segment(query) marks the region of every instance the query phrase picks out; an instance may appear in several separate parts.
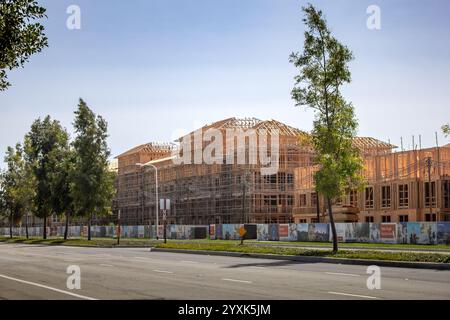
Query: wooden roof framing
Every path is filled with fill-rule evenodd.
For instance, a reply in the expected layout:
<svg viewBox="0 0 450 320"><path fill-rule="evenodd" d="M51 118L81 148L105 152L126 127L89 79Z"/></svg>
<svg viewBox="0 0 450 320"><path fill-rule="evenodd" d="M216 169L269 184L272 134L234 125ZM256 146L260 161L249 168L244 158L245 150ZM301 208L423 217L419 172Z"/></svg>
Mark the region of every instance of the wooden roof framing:
<svg viewBox="0 0 450 320"><path fill-rule="evenodd" d="M151 143L142 144L131 149L115 157L116 158L117 158L137 153L159 153L166 154L171 151L175 148L175 144L169 143L149 142Z"/></svg>

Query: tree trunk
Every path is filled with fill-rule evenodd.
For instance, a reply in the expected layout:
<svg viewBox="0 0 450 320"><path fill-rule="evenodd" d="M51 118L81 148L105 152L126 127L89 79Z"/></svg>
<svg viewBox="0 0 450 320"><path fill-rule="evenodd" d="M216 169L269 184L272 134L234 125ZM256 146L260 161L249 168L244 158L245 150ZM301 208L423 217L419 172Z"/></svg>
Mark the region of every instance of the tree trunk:
<svg viewBox="0 0 450 320"><path fill-rule="evenodd" d="M10 216L10 238L13 238L12 230L13 224L13 213L11 213Z"/></svg>
<svg viewBox="0 0 450 320"><path fill-rule="evenodd" d="M68 236L69 221L70 217L70 213L68 212L66 212L65 230L64 233L64 240L67 240Z"/></svg>
<svg viewBox="0 0 450 320"><path fill-rule="evenodd" d="M26 231L26 239L29 239L29 235L28 224L28 212L26 215L26 221L25 225Z"/></svg>
<svg viewBox="0 0 450 320"><path fill-rule="evenodd" d="M44 240L47 239L47 215L44 215L44 223L43 238Z"/></svg>
<svg viewBox="0 0 450 320"><path fill-rule="evenodd" d="M338 246L336 230L333 216L332 209L332 202L331 198L327 197L328 206L328 210L330 222L331 229L332 233L333 245L333 253L337 253L338 251Z"/></svg>
<svg viewBox="0 0 450 320"><path fill-rule="evenodd" d="M88 224L88 241L92 240L91 239L91 223L92 215L89 215Z"/></svg>

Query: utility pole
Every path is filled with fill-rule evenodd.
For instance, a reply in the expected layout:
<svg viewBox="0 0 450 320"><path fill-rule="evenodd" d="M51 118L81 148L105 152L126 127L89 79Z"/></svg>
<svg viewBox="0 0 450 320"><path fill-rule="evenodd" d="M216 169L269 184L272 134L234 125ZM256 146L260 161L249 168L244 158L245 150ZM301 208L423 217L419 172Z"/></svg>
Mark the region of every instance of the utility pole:
<svg viewBox="0 0 450 320"><path fill-rule="evenodd" d="M121 211L119 208L118 213L118 222L117 237L117 245L121 244L120 243L121 225L119 224L121 224L120 220L121 216L120 217Z"/></svg>
<svg viewBox="0 0 450 320"><path fill-rule="evenodd" d="M437 159L437 170L438 178L439 180L441 175L440 158L440 152L438 138L437 132L435 132L436 145ZM436 220L439 221L439 212L436 212ZM436 186L436 200L438 195L437 185Z"/></svg>
<svg viewBox="0 0 450 320"><path fill-rule="evenodd" d="M435 136L436 146L437 158L438 166L437 168L438 174L440 177L440 165L439 167L440 161L440 152L438 138L437 132L435 132Z"/></svg>
<svg viewBox="0 0 450 320"><path fill-rule="evenodd" d="M163 224L164 228L163 233L164 239L164 243L167 243L167 210L163 210Z"/></svg>
<svg viewBox="0 0 450 320"><path fill-rule="evenodd" d="M426 163L428 170L428 183L429 203L429 208L430 218L432 221L432 196L431 177L431 163L432 165L431 157L427 157L426 162Z"/></svg>
<svg viewBox="0 0 450 320"><path fill-rule="evenodd" d="M144 176L145 172L144 171L144 167L141 167L141 184L140 182L141 188L141 218L139 224L142 223L143 225L144 221L145 201L145 195Z"/></svg>

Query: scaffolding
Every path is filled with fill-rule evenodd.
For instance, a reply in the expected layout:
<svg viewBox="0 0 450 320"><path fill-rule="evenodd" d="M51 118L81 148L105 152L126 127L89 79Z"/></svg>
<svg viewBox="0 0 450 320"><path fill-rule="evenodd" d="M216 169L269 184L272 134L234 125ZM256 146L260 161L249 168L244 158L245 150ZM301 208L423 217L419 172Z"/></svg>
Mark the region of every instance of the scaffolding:
<svg viewBox="0 0 450 320"><path fill-rule="evenodd" d="M156 224L155 181L155 170L148 166L139 166L143 157L154 158L147 163L158 167L159 198L170 198L172 207L167 217L169 224L249 223L279 223L292 221L292 208L294 204L294 170L298 165L311 163L313 155L310 149L299 141L299 136L306 133L274 120L262 121L255 118L229 118L200 128L203 133L212 128L222 132L224 151L228 144L236 142L226 135L227 130L232 129L256 132L258 145L252 149L249 136L244 145L244 153L248 159L267 150L259 144L261 134L277 134L279 139L278 169L275 174L265 175L261 173L262 162L241 164L236 161L229 163L230 155L235 161L243 148L235 148L232 155L224 153L222 163L206 164L175 164L172 156L165 152L157 152L155 144L152 149L134 148L119 156L119 165L118 192L115 203L116 211L120 209L123 224ZM192 142L192 154L200 147L203 151L207 144L203 142L199 147ZM186 136L194 136L196 132L193 132L177 141L181 142ZM147 156L137 155L141 153Z"/></svg>
<svg viewBox="0 0 450 320"><path fill-rule="evenodd" d="M397 152L390 151L395 147L385 143L375 144L372 138L358 138L355 144L360 148L364 163L362 174L366 181L366 187L362 190L351 190L341 199L334 199L334 209L342 211L344 207L355 214L353 222L400 222L423 221L450 221L450 145L422 149L404 150ZM308 167L300 167L295 170L296 182L296 204L293 210L294 220L298 222L312 222L317 221L317 209L316 202L311 200L315 196L314 174L318 169L317 165ZM319 208L319 217L326 217L326 209L323 203ZM342 222L350 222L346 220Z"/></svg>
<svg viewBox="0 0 450 320"><path fill-rule="evenodd" d="M120 210L122 223L130 225L156 224L155 170L151 166L158 167L159 198L171 199L171 209L167 216L167 223L172 224L262 223L317 222L317 210L325 222L326 212L323 199L315 193L313 176L318 167L314 163L314 151L303 138L307 133L274 120L263 121L255 118L228 118L205 126L177 140L177 144L166 144L150 143L136 147L118 156L118 177L116 184L118 192L114 202L114 214ZM363 190L352 190L342 199L335 199L335 209L343 214L336 221L385 222L419 221L431 219L445 220L450 212L450 146L394 152L396 146L370 137L355 137L354 144L360 151L364 161L363 174L367 181L367 188ZM210 164L180 163L173 161L183 153L176 154L186 137L192 138L189 151L194 160L196 151L208 148L208 141L194 142L199 131L202 135L210 129L216 129L222 133L224 150L228 150L225 146L236 143L236 137L226 135L227 130L256 131L258 145L252 149L249 136L245 144L233 149L232 153L223 153L223 162ZM244 151L248 159L268 150L258 143L262 134L277 134L279 139L278 170L273 174L262 174L263 163L240 164L236 161L238 152ZM427 166L431 166L429 175ZM427 185L429 179L432 183Z"/></svg>

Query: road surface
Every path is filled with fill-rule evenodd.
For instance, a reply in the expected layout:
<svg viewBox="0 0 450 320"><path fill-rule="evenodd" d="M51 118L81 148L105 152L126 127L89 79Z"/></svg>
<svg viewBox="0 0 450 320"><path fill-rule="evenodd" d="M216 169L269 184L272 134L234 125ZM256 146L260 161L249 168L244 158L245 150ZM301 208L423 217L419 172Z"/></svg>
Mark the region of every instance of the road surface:
<svg viewBox="0 0 450 320"><path fill-rule="evenodd" d="M231 300L254 299L369 299L450 299L450 271L381 267L381 289L368 290L366 283L368 276L365 266L358 266L318 263L304 263L277 260L153 252L144 248L92 248L36 245L10 244L1 243L0 248L0 299L220 299ZM70 265L79 265L81 272L81 289L68 289L66 283L69 276L66 271Z"/></svg>

